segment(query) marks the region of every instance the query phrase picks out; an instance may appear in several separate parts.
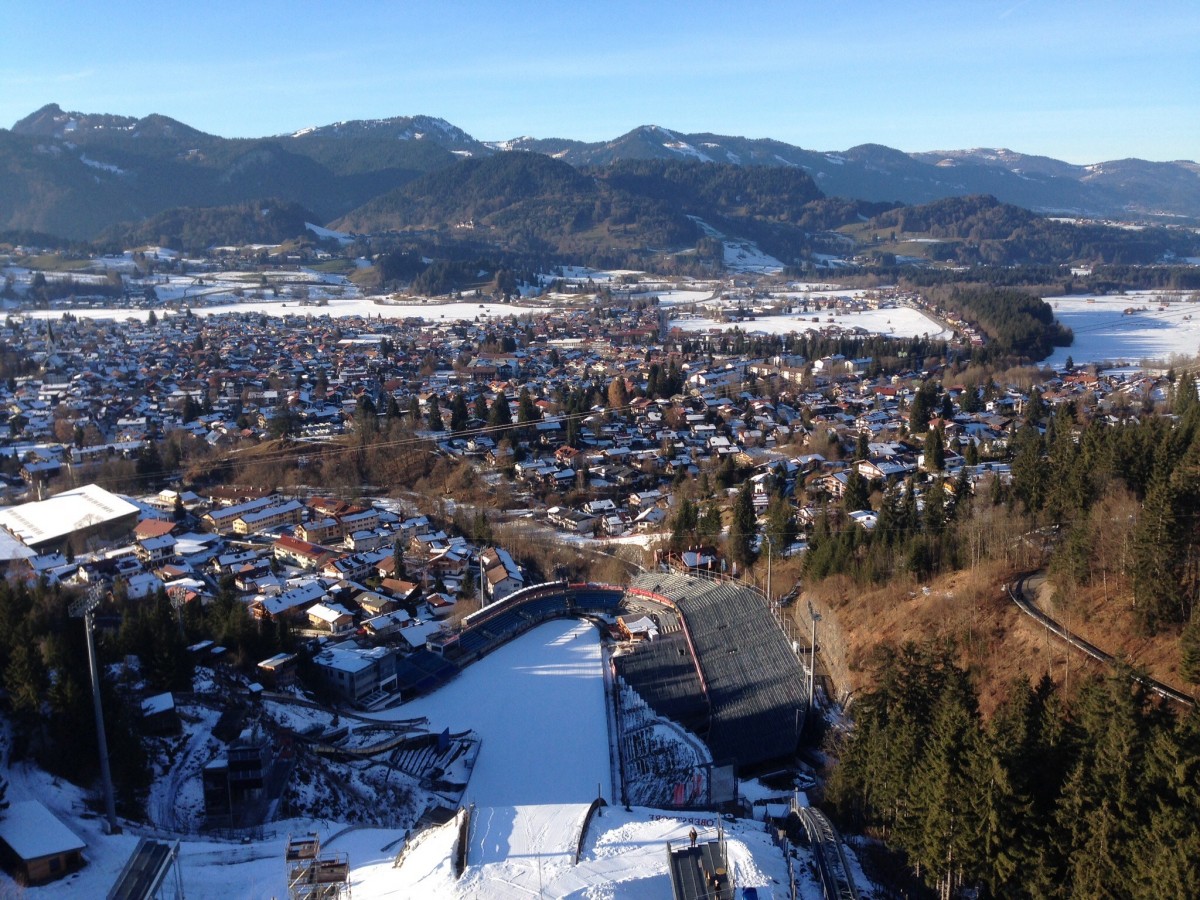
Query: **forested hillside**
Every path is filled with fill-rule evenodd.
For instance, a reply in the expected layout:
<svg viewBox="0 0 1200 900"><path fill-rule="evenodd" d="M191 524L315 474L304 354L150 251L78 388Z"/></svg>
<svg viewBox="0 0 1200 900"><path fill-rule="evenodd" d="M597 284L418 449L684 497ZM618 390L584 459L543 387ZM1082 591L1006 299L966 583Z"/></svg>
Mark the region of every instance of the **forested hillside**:
<svg viewBox="0 0 1200 900"><path fill-rule="evenodd" d="M465 238L486 239L510 251L524 253L545 252L586 262L619 250L682 250L694 247L704 235L694 217L753 237L760 223L794 224L805 218L807 205L822 196L805 173L780 169L747 169L728 165L651 161L622 163L607 169L581 172L566 164L538 154L513 153L463 161L450 168L440 170L374 201L338 221L335 226L346 230L417 229L458 230ZM839 209L849 217L857 208L853 204L813 211L814 216L829 220Z"/></svg>
<svg viewBox="0 0 1200 900"><path fill-rule="evenodd" d="M1049 612L1086 630L1089 616L1104 624L1095 639L1116 656L1137 650L1156 660L1155 676L1180 686L1200 684L1200 621L1195 560L1200 556L1200 402L1191 370L1179 372L1165 405L1135 394L1115 395L1106 415L1069 401L1052 409L1034 387L1005 458L1011 459L1011 485L994 476L972 493L964 477L939 475L943 437L930 418L949 407L942 385L927 379L910 402L910 428L923 439L929 474L881 493L854 472L840 506L845 513L874 508L879 520L873 530L850 526L841 514L819 519L804 562L807 591L841 615L870 616L843 626L859 636L846 652L857 683L869 685L850 706L855 728L839 743L829 796L846 826L879 835L927 886L950 893L978 888L984 897L1192 897L1200 888L1200 878L1191 863L1200 829L1200 713L1156 698L1122 666L1103 676L1059 645L1048 652L1017 633L1025 621L996 590L1016 574L1047 567ZM866 622L921 623L925 636L916 643L895 642L876 652L867 673L860 668L879 638ZM955 373L965 383L962 410L978 409L996 388L985 371ZM987 462L968 444L967 463Z"/></svg>
<svg viewBox="0 0 1200 900"><path fill-rule="evenodd" d="M221 207L177 208L160 213L141 223L107 228L96 242L118 251L124 248L152 244L192 253L200 253L213 246L257 244L276 244L307 234L306 222L315 222L315 214L294 203L275 199L269 199Z"/></svg>
<svg viewBox="0 0 1200 900"><path fill-rule="evenodd" d="M130 117L69 114L51 106L17 123L11 131L0 129L0 229L43 230L66 238L93 239L105 228L121 222L136 222L176 207L211 207L277 197L312 210L323 223L438 166L448 165L456 159L450 151L431 143L366 141L359 144L315 137L305 143L286 139L228 139L206 134L162 116Z"/></svg>
<svg viewBox="0 0 1200 900"><path fill-rule="evenodd" d="M852 230L856 235L901 242L908 236L935 239L922 248L931 259L965 264L1032 265L1082 261L1112 265L1149 264L1160 262L1166 255L1189 256L1199 246L1196 235L1190 230L1160 227L1131 230L1096 224L1083 224L1042 216L1012 205L1003 203L990 196L951 197L919 206L903 206L877 215L867 223Z"/></svg>
<svg viewBox="0 0 1200 900"><path fill-rule="evenodd" d="M1043 359L1057 347L1070 346L1073 339L1071 331L1056 321L1050 305L1036 295L1021 290L997 288L954 288L948 292L936 291L930 294L937 302L963 319L976 323L988 337L993 355L1010 355L1035 360Z"/></svg>

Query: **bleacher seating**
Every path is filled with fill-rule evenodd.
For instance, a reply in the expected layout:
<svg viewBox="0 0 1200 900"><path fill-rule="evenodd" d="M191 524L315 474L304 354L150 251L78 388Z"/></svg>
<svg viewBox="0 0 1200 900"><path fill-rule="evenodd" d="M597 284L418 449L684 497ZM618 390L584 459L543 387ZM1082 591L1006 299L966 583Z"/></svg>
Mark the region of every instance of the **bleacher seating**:
<svg viewBox="0 0 1200 900"><path fill-rule="evenodd" d="M708 708L695 663L682 632L639 644L632 652L615 657L617 672L659 716L671 719L699 734L704 733L708 727Z"/></svg>
<svg viewBox="0 0 1200 900"><path fill-rule="evenodd" d="M397 688L404 698L429 692L454 677L459 671L458 666L439 655L424 649L420 649L401 659L397 665Z"/></svg>
<svg viewBox="0 0 1200 900"><path fill-rule="evenodd" d="M617 615L624 600L623 589L592 585L572 586L563 581L523 589L467 617L454 642L447 645L447 655L454 659L467 661L480 657L539 623L552 618L587 615Z"/></svg>
<svg viewBox="0 0 1200 900"><path fill-rule="evenodd" d="M764 597L740 582L703 579L664 573L649 573L636 579L631 586L672 600L683 620L683 627L693 646L711 709L707 742L717 763L732 759L741 767L789 756L794 751L807 707L804 673L782 630L772 618Z"/></svg>

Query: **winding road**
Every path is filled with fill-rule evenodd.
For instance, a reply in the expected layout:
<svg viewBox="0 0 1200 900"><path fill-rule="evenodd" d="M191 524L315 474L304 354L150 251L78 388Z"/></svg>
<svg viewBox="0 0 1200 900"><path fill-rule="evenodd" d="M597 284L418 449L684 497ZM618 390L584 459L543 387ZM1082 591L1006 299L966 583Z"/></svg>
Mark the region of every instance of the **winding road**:
<svg viewBox="0 0 1200 900"><path fill-rule="evenodd" d="M1116 665L1119 661L1113 656L1073 633L1040 610L1029 596L1028 583L1032 578L1045 574L1039 571L1020 576L1010 585L1006 585L1006 590L1011 600L1024 612L1061 639L1095 659L1110 666ZM1132 677L1156 693L1166 698L1190 707L1196 706L1195 699L1163 683L1144 675L1134 674Z"/></svg>

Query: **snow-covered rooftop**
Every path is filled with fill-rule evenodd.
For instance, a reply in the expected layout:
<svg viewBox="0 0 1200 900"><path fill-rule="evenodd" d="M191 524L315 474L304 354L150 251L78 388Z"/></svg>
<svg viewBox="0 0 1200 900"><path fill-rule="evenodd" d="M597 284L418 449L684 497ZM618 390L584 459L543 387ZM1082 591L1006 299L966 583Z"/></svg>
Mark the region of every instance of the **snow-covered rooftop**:
<svg viewBox="0 0 1200 900"><path fill-rule="evenodd" d="M87 844L57 818L40 802L36 800L13 802L0 821L0 839L5 843L22 859L27 861L74 850L82 850Z"/></svg>
<svg viewBox="0 0 1200 900"><path fill-rule="evenodd" d="M56 495L46 500L27 503L0 511L0 523L29 546L35 546L63 538L75 531L109 523L139 513L139 507L93 483Z"/></svg>

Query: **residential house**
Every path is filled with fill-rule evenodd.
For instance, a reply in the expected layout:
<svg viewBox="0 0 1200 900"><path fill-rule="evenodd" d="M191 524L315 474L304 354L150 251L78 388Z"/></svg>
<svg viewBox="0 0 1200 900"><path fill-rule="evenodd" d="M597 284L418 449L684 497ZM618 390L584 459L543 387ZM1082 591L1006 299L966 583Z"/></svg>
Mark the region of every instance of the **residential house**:
<svg viewBox="0 0 1200 900"><path fill-rule="evenodd" d="M494 547L483 551L480 556L481 564L485 572L484 586L486 596L492 603L500 600L524 586L524 578L518 566L506 550Z"/></svg>
<svg viewBox="0 0 1200 900"><path fill-rule="evenodd" d="M336 603L319 602L308 608L307 615L310 626L316 629L330 632L336 634L349 629L353 627L354 621L353 613Z"/></svg>
<svg viewBox="0 0 1200 900"><path fill-rule="evenodd" d="M321 651L312 660L318 680L328 689L343 699L354 704L361 704L371 695L392 689L396 682L396 664L398 656L394 649L382 646L364 648L351 643L344 643Z"/></svg>

